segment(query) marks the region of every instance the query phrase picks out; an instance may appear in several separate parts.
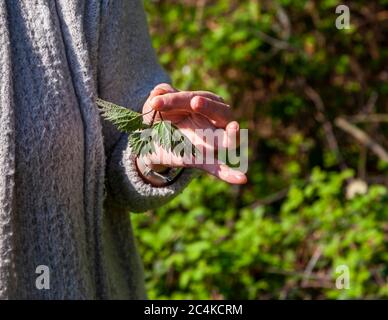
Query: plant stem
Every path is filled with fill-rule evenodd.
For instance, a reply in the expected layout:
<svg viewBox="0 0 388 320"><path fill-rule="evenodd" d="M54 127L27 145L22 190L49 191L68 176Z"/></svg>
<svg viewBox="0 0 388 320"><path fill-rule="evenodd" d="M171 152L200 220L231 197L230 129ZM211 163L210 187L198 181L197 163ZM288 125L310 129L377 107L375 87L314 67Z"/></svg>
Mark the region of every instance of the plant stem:
<svg viewBox="0 0 388 320"><path fill-rule="evenodd" d="M150 125L151 127L153 125L157 114L157 111L151 110L154 111Z"/></svg>
<svg viewBox="0 0 388 320"><path fill-rule="evenodd" d="M140 114L139 116L144 116L149 114L154 111L152 108L151 110L145 113Z"/></svg>

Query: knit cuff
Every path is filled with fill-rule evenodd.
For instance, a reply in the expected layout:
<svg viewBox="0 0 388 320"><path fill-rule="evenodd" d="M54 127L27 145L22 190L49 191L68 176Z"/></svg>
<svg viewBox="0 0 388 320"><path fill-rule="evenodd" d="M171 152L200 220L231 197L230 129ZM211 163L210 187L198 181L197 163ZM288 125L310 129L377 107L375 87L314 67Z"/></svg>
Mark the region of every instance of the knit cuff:
<svg viewBox="0 0 388 320"><path fill-rule="evenodd" d="M172 184L165 187L155 187L145 182L139 175L135 163L135 156L128 145L128 135L123 135L115 149L110 160L107 174L109 193L115 205L128 208L131 212L143 212L160 206L169 201L181 192L188 184L196 173L196 169L185 169L181 176Z"/></svg>

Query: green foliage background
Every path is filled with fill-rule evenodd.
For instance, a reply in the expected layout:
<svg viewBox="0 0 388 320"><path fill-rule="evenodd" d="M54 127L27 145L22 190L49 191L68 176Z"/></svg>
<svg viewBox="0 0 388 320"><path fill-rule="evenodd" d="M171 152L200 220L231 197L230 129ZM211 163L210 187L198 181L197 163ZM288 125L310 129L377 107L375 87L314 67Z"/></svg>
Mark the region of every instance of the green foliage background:
<svg viewBox="0 0 388 320"><path fill-rule="evenodd" d="M242 187L232 187L207 176L199 177L176 199L156 211L132 217L145 267L149 298L220 299L255 299L388 298L388 198L387 165L352 137L334 126L334 118L375 114L387 114L388 76L387 64L388 48L388 1L347 1L351 14L351 29L338 31L335 26L335 9L342 1L281 0L273 1L239 0L145 0L151 34L161 62L169 72L179 89L206 89L222 95L233 107L242 126L249 129L250 148L249 183ZM388 122L376 123L363 122L356 125L387 149ZM337 266L346 265L350 272L350 290L336 290ZM346 192L355 177L368 184L368 192L351 198L346 197Z"/></svg>

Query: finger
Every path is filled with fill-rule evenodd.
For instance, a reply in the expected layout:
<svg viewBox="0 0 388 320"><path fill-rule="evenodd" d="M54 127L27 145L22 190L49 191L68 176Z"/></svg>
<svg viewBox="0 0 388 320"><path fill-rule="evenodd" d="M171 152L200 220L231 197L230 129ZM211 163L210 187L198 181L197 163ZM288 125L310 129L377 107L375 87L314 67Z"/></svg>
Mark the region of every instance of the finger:
<svg viewBox="0 0 388 320"><path fill-rule="evenodd" d="M228 123L232 120L232 112L229 106L223 103L216 101L200 96L196 96L191 99L190 105L192 109L197 113L199 113L205 116L210 120L211 120L216 127L225 128Z"/></svg>
<svg viewBox="0 0 388 320"><path fill-rule="evenodd" d="M207 130L197 131L186 133L186 136L190 137L192 143L201 148L205 148L206 151L213 152L220 149L231 150L235 149L239 146L240 140L240 127L237 121L233 121L227 124L225 129L218 128L218 129ZM179 127L186 132L185 128Z"/></svg>
<svg viewBox="0 0 388 320"><path fill-rule="evenodd" d="M239 132L240 128L238 122L234 121L232 121L226 126L225 131L223 135L222 147L228 149L236 149L239 145L240 141L239 140L240 137Z"/></svg>
<svg viewBox="0 0 388 320"><path fill-rule="evenodd" d="M178 92L178 90L176 89L171 85L167 83L161 83L156 86L155 86L154 90L157 89L163 90L167 92Z"/></svg>
<svg viewBox="0 0 388 320"><path fill-rule="evenodd" d="M179 92L175 93L168 93L164 95L155 97L150 101L152 109L164 112L177 111L195 112L203 115L213 122L214 125L218 127L225 128L228 123L232 120L232 113L230 107L223 103L200 96L196 96L194 92Z"/></svg>
<svg viewBox="0 0 388 320"><path fill-rule="evenodd" d="M152 90L150 94L150 98L152 98L156 96L162 95L164 94L177 92L178 91L169 84L165 83L160 83L162 84L159 84Z"/></svg>
<svg viewBox="0 0 388 320"><path fill-rule="evenodd" d="M144 119L146 123L150 123L151 119L152 119L153 115L148 113L152 110L152 105L151 107L150 102L154 97L162 95L169 93L173 93L177 90L170 85L166 83L162 83L158 85L154 87L154 88L150 93L148 98L143 108L143 113L147 113L144 117Z"/></svg>
<svg viewBox="0 0 388 320"><path fill-rule="evenodd" d="M168 93L162 96L158 96L153 98L150 102L153 109L164 112L181 110L186 111L191 111L190 106L190 102L193 96L193 93L183 91L181 92Z"/></svg>
<svg viewBox="0 0 388 320"><path fill-rule="evenodd" d="M217 162L213 164L206 164L198 166L198 168L203 170L207 172L221 180L222 180L231 184L243 184L247 183L247 178L245 174L235 169L231 168L226 165L219 162L217 164Z"/></svg>
<svg viewBox="0 0 388 320"><path fill-rule="evenodd" d="M208 98L212 100L217 101L223 103L225 102L223 98L222 97L215 94L211 92L207 91L193 91L194 95L201 96Z"/></svg>
<svg viewBox="0 0 388 320"><path fill-rule="evenodd" d="M202 96L209 99L219 102L224 103L224 99L220 96L208 91L196 91L188 92L182 91L180 95L173 97L171 97L171 101L172 99L174 103L179 103L188 106L189 100L193 98L195 96ZM170 85L166 83L162 83L155 87L154 90L160 90L165 92L166 93L175 93L179 92L178 90L174 88ZM172 103L169 99L166 104L166 108Z"/></svg>

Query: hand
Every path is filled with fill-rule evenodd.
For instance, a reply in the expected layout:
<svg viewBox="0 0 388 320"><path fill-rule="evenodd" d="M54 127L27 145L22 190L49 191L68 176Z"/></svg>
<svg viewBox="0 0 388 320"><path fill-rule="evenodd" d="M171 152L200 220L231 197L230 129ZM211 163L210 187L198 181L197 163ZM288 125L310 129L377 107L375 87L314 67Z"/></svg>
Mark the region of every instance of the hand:
<svg viewBox="0 0 388 320"><path fill-rule="evenodd" d="M152 121L154 110L161 113L163 120L171 121L190 141L202 151L209 152L213 152L218 149L217 143L222 143L223 148L236 147L231 144L229 137L238 137L239 125L233 118L230 107L224 103L223 99L213 93L204 91L178 91L168 84L160 84L153 89L143 108L144 120L147 124ZM142 160L150 167L154 170L161 170L164 166L171 167L194 167L205 171L215 176L220 179L232 184L243 184L247 182L247 177L243 173L228 166L217 159L211 163L203 163L199 164L191 163L185 156L184 158L174 155L160 147L151 155L145 156ZM218 141L215 145L210 145L194 131L200 129L204 130L209 129L214 131L219 128L223 129L223 134L222 141ZM158 116L153 120L157 121L161 119ZM163 159L169 160L163 162Z"/></svg>

